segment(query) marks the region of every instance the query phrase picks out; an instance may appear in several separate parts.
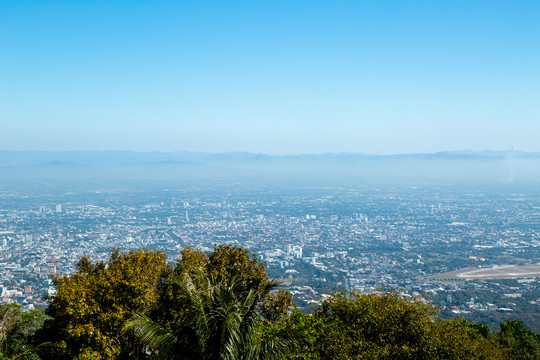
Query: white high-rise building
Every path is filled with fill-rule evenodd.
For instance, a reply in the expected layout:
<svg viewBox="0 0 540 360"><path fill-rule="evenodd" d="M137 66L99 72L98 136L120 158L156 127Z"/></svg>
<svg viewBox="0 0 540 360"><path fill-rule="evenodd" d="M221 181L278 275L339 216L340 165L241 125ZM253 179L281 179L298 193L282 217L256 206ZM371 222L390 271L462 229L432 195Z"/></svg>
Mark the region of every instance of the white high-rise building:
<svg viewBox="0 0 540 360"><path fill-rule="evenodd" d="M292 245L288 244L285 248L285 251L287 255L291 255L295 258L300 259L298 258L302 258L302 247L298 245Z"/></svg>

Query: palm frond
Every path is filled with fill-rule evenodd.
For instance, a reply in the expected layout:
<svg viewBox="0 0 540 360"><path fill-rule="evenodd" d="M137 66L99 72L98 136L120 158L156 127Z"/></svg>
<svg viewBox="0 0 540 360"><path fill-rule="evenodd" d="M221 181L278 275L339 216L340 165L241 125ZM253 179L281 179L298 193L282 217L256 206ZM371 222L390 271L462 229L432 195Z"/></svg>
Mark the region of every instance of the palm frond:
<svg viewBox="0 0 540 360"><path fill-rule="evenodd" d="M124 328L124 332L130 331L145 345L156 353L159 358L164 359L173 359L173 351L171 351L177 343L177 337L170 333L161 326L146 316L141 314L136 314L126 324Z"/></svg>
<svg viewBox="0 0 540 360"><path fill-rule="evenodd" d="M170 278L169 282L178 288L187 300L188 312L182 323L176 324L174 333L169 332L160 325L144 315L136 315L125 325L125 331L132 331L138 339L162 359L187 358L178 351L192 347L191 351L199 359L222 359L226 360L275 358L288 353L296 346L295 338L289 338L283 334L267 339L262 339L260 335L264 322L260 311L266 298L279 284L274 281L269 281L260 288L248 288L238 275L234 274L225 279L210 276L200 268L189 273L183 273Z"/></svg>

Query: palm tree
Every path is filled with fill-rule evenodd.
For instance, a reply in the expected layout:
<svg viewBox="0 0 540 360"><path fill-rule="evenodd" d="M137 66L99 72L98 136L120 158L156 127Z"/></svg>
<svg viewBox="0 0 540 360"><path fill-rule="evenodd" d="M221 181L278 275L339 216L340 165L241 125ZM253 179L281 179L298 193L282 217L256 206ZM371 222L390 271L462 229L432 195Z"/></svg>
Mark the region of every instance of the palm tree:
<svg viewBox="0 0 540 360"><path fill-rule="evenodd" d="M167 331L163 326L146 316L137 314L126 324L125 331L131 331L154 354L161 359L222 359L226 360L271 359L282 356L294 349L296 342L293 338L281 335L277 335L268 339L261 337L261 327L265 321L261 315L261 307L270 293L278 284L271 280L261 289L249 289L246 295L245 286L235 274L226 279L218 280L199 269L192 277L186 272L171 278L171 283L178 287L187 298L188 308L187 315L181 323L175 324L173 331Z"/></svg>

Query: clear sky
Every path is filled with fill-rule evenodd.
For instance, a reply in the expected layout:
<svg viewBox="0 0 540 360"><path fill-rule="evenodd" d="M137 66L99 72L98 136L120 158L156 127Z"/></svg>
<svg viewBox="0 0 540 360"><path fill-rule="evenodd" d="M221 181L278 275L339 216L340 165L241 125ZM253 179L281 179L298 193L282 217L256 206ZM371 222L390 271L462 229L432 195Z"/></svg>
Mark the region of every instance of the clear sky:
<svg viewBox="0 0 540 360"><path fill-rule="evenodd" d="M0 0L0 148L16 150L78 150L243 151L277 154L296 153L355 152L378 154L414 153L472 149L540 151L540 0L368 1L294 1L150 1Z"/></svg>

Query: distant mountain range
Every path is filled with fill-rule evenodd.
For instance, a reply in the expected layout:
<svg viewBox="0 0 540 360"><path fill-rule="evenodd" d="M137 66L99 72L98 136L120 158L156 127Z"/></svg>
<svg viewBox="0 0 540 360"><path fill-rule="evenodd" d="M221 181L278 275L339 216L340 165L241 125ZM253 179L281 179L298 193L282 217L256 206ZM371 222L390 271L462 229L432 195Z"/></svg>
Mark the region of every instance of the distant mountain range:
<svg viewBox="0 0 540 360"><path fill-rule="evenodd" d="M513 182L517 181L540 182L540 153L513 151L453 151L423 154L376 155L353 153L299 154L293 155L273 155L244 152L211 153L197 152L145 152L123 151L20 151L0 150L0 180L14 180L21 179L35 181L42 179L85 180L107 179L112 180L188 180L235 181L239 180L264 181L282 180L291 181L336 181L354 183L365 181L396 181L441 180Z"/></svg>
<svg viewBox="0 0 540 360"><path fill-rule="evenodd" d="M293 154L289 155L273 155L244 152L211 153L182 151L176 152L162 152L108 151L20 151L0 150L0 167L23 167L34 166L71 167L85 165L132 165L136 164L173 166L174 165L195 165L229 163L282 162L330 162L334 161L343 162L353 162L369 160L472 160L491 160L526 159L540 159L540 152L504 151L449 151L433 153L415 154L375 155L356 153Z"/></svg>

